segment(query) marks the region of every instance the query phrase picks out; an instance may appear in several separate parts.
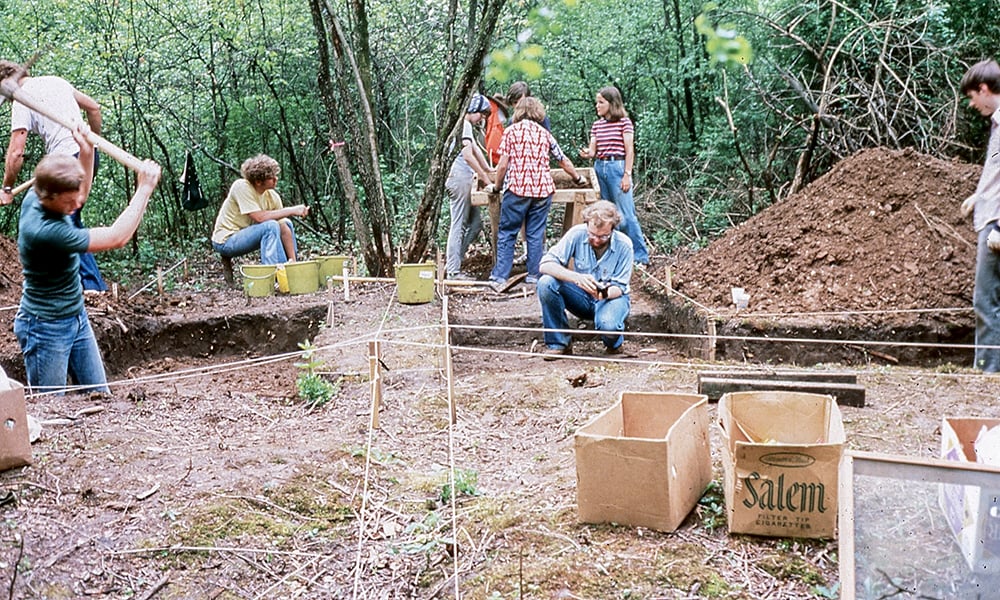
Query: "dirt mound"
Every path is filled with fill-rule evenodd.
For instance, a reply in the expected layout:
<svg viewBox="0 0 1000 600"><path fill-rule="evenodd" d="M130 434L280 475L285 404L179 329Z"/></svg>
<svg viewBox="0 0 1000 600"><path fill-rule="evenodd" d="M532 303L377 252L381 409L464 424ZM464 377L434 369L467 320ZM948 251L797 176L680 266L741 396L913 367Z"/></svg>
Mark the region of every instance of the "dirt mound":
<svg viewBox="0 0 1000 600"><path fill-rule="evenodd" d="M911 150L869 149L841 161L832 171L801 191L734 228L700 252L674 266L674 287L685 295L713 309L731 306L731 287L743 287L750 294L750 310L779 312L967 308L971 306L976 242L970 219L960 216L959 202L973 192L982 167L937 159Z"/></svg>

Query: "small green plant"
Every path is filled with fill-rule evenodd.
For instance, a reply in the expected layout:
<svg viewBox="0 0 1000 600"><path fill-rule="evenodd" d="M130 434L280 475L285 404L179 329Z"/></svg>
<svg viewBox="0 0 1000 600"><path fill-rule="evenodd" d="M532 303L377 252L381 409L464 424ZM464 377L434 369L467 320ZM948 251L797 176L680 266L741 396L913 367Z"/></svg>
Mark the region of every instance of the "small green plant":
<svg viewBox="0 0 1000 600"><path fill-rule="evenodd" d="M812 592L823 598L835 599L839 597L840 583L839 581L830 586L817 585L813 587Z"/></svg>
<svg viewBox="0 0 1000 600"><path fill-rule="evenodd" d="M324 365L316 358L316 348L308 339L298 345L302 352L301 361L294 364L300 370L296 383L299 397L311 408L318 408L330 401L337 391L337 386L315 372Z"/></svg>
<svg viewBox="0 0 1000 600"><path fill-rule="evenodd" d="M711 481L698 503L697 509L697 513L704 527L710 531L712 531L726 524L726 515L724 497L720 486L717 481Z"/></svg>
<svg viewBox="0 0 1000 600"><path fill-rule="evenodd" d="M478 493L476 488L478 481L478 472L474 470L467 470L459 468L454 471L454 491L456 495L476 496ZM450 501L452 497L452 486L448 481L441 486L440 499L442 503L446 503Z"/></svg>

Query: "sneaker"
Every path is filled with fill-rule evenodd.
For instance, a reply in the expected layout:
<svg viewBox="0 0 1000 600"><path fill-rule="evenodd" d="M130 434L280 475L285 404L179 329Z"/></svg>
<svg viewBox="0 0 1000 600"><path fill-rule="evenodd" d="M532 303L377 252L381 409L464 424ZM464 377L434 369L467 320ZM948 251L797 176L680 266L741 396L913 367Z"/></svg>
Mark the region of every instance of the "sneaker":
<svg viewBox="0 0 1000 600"><path fill-rule="evenodd" d="M538 277L529 276L527 278L526 276L524 283L530 285L536 285L538 282Z"/></svg>
<svg viewBox="0 0 1000 600"><path fill-rule="evenodd" d="M449 274L445 277L449 280L458 281L475 281L476 278L464 272L455 273Z"/></svg>
<svg viewBox="0 0 1000 600"><path fill-rule="evenodd" d="M648 263L635 263L634 266L634 270L641 272L646 272L648 268Z"/></svg>
<svg viewBox="0 0 1000 600"><path fill-rule="evenodd" d="M502 280L490 279L488 285L495 293L499 294L504 293L506 285L506 280Z"/></svg>
<svg viewBox="0 0 1000 600"><path fill-rule="evenodd" d="M562 356L567 356L572 355L572 351L571 346L567 346L563 347L547 347L542 351L544 361L552 361L557 359Z"/></svg>

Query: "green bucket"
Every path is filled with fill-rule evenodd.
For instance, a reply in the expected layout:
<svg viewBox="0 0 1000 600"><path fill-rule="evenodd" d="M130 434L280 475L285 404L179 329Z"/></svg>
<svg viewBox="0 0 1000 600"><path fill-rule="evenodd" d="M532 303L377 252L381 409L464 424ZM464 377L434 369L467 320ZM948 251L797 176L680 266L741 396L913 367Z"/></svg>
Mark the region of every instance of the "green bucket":
<svg viewBox="0 0 1000 600"><path fill-rule="evenodd" d="M396 266L396 282L399 302L405 304L418 304L431 302L434 298L435 274L435 265L429 262L418 264L402 264Z"/></svg>
<svg viewBox="0 0 1000 600"><path fill-rule="evenodd" d="M252 297L262 297L271 296L274 291L276 265L263 265L255 264L253 265L244 265L240 266L240 272L243 278L244 289L247 296Z"/></svg>
<svg viewBox="0 0 1000 600"><path fill-rule="evenodd" d="M322 289L326 287L328 278L333 278L333 283L336 287L342 285L342 279L344 266L351 259L347 256L335 255L337 256L323 256L316 259L319 264L319 284Z"/></svg>
<svg viewBox="0 0 1000 600"><path fill-rule="evenodd" d="M284 265L286 275L290 294L304 294L316 292L319 288L319 262L311 260L309 261L289 262Z"/></svg>

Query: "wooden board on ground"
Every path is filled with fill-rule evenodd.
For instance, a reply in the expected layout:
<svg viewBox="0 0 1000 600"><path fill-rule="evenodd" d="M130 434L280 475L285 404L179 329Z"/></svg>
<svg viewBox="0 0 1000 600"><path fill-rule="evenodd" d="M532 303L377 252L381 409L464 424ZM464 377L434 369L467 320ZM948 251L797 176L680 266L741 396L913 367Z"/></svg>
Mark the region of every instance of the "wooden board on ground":
<svg viewBox="0 0 1000 600"><path fill-rule="evenodd" d="M699 393L704 394L712 401L717 401L722 395L732 392L755 391L785 391L831 395L837 400L838 404L855 407L865 407L865 387L857 384L818 381L811 381L768 379L751 379L717 378L699 377Z"/></svg>
<svg viewBox="0 0 1000 600"><path fill-rule="evenodd" d="M813 381L837 383L847 383L852 384L857 383L857 376L855 372L847 371L808 371L789 369L756 369L754 370L720 370L702 371L698 373L699 381L703 378L718 379L749 379L754 380L758 379L804 381Z"/></svg>

